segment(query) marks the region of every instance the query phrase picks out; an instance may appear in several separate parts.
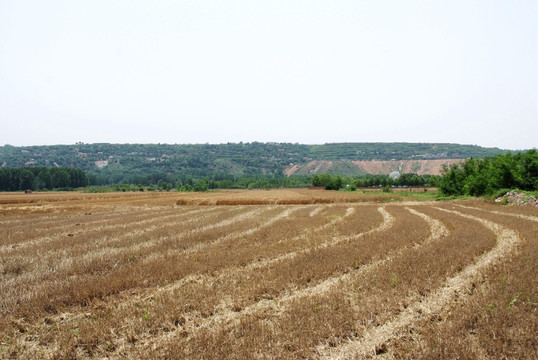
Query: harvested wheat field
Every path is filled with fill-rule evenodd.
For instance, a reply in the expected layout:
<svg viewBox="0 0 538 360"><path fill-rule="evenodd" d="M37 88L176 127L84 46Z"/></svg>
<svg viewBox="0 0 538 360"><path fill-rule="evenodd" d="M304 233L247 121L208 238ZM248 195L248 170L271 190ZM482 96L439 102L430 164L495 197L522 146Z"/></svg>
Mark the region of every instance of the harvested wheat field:
<svg viewBox="0 0 538 360"><path fill-rule="evenodd" d="M96 194L66 193L0 195L0 359L346 359L380 358L385 359L536 359L538 355L538 209L529 207L508 207L478 201L423 202L399 201L378 195L303 190L235 191L203 194L156 193Z"/></svg>

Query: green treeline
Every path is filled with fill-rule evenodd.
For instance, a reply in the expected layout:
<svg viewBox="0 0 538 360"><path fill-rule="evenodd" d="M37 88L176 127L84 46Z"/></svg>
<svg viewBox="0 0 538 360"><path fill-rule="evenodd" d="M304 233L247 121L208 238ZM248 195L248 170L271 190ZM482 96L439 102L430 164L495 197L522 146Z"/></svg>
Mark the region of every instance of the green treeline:
<svg viewBox="0 0 538 360"><path fill-rule="evenodd" d="M83 187L88 185L89 181L85 172L79 169L64 167L56 167L52 168L44 167L25 167L21 168L0 168L0 191L40 190L65 189Z"/></svg>
<svg viewBox="0 0 538 360"><path fill-rule="evenodd" d="M310 186L311 182L310 177L302 176L280 177L256 176L245 176L241 177L232 177L216 179L214 178L204 178L196 180L189 179L182 184L179 181L176 188L180 191L202 191L210 189L262 189L285 188L297 188Z"/></svg>
<svg viewBox="0 0 538 360"><path fill-rule="evenodd" d="M161 174L154 174L133 178L131 183L121 181L114 184L99 184L94 174L85 172L79 169L64 167L25 167L23 168L0 168L0 191L43 190L51 190L56 189L67 190L86 187L86 191L93 192L120 191L168 191L172 190L183 191L204 191L216 189L262 189L285 188L302 188L312 186L322 186L329 190L354 190L358 187L413 186L427 186L434 185L437 177L428 175L419 176L415 174L402 174L399 179L391 179L386 175L369 175L357 177L349 177L325 174L310 176L274 176L273 174L253 176L242 176L236 177L223 175L207 177L191 177L183 175Z"/></svg>
<svg viewBox="0 0 538 360"><path fill-rule="evenodd" d="M357 177L344 177L337 175L322 174L312 176L311 180L313 186L319 186L323 187L327 190L336 190L343 189L353 191L360 187L380 187L403 186L435 186L438 177L429 175L403 174L397 179L392 179L387 175L369 175Z"/></svg>
<svg viewBox="0 0 538 360"><path fill-rule="evenodd" d="M87 187L86 191L91 192L124 191L166 191L175 190L185 192L214 190L217 189L262 189L285 188L303 188L311 185L311 178L305 176L275 177L262 176L224 177L215 178L206 177L198 178L179 176L175 180L169 176L168 181L160 179L156 183L152 182L148 185L141 184L125 183L101 186L93 186Z"/></svg>
<svg viewBox="0 0 538 360"><path fill-rule="evenodd" d="M438 186L441 192L446 195L469 195L473 196L492 195L502 189L517 189L530 191L534 191L538 190L538 154L535 148L523 153L498 155L481 159L468 159L464 163L454 165L448 169L445 165L442 176L438 183Z"/></svg>
<svg viewBox="0 0 538 360"><path fill-rule="evenodd" d="M263 189L286 188L303 188L313 186L321 186L328 190L338 190L342 189L352 191L359 187L414 186L434 186L438 177L428 175L404 174L398 179L390 179L388 175L369 175L357 177L349 177L337 175L321 174L322 175L306 176L275 177L266 175L237 177L225 176L200 178L179 176L168 176L166 181L162 179L146 184L125 183L102 186L90 186L85 190L92 192L117 191L166 191L175 190L184 192L213 190L220 189Z"/></svg>

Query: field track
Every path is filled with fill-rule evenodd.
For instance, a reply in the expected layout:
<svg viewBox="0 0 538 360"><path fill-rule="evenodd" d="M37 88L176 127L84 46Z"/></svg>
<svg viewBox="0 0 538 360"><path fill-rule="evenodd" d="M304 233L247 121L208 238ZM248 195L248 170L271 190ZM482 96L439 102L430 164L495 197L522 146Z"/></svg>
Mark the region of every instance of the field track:
<svg viewBox="0 0 538 360"><path fill-rule="evenodd" d="M477 200L441 202L392 201L386 197L324 191L282 190L187 194L167 193L145 194L0 194L0 359L126 359L295 359L302 358L335 359L392 358L537 359L538 355L538 209L527 207L506 207Z"/></svg>

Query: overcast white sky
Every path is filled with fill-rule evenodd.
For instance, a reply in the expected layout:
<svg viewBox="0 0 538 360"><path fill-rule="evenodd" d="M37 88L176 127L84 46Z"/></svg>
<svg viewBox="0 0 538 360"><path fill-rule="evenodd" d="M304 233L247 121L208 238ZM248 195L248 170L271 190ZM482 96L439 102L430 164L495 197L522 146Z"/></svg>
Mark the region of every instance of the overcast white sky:
<svg viewBox="0 0 538 360"><path fill-rule="evenodd" d="M514 149L538 147L538 0L362 1L267 0L223 1L136 1L90 0L84 1L0 0L0 145L72 144L78 142L147 143L209 143L267 141L308 143L393 141L414 142L448 142Z"/></svg>

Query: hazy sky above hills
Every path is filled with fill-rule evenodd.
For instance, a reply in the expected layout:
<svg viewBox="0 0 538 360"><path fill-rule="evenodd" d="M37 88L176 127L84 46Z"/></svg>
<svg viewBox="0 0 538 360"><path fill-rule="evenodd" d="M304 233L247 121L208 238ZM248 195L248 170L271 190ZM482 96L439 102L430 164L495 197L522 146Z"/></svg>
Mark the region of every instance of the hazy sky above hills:
<svg viewBox="0 0 538 360"><path fill-rule="evenodd" d="M395 141L414 142L448 142L514 149L538 147L538 4L537 0L465 1L376 1L292 1L206 1L202 0L180 1L107 1L0 0L0 145L71 144L77 142L148 143L209 143L265 141L310 143Z"/></svg>

